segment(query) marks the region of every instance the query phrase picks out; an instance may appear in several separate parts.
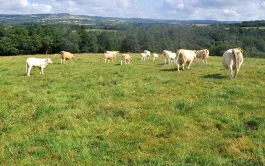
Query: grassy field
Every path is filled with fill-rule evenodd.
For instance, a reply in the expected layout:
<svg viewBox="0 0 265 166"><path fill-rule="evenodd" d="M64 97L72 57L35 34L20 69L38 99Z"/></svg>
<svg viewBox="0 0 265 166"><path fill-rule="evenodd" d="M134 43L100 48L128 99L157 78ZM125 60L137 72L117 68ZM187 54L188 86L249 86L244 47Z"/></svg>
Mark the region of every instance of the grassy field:
<svg viewBox="0 0 265 166"><path fill-rule="evenodd" d="M245 59L237 79L228 79L228 71L222 66L220 57L211 57L206 65L196 61L190 68L192 69L178 72L175 65L164 65L161 58L155 62L151 60L144 62L139 60L140 54L133 54L133 60L131 64L126 66L120 66L119 58L112 64L103 63L102 54L78 54L74 60L66 65L60 65L59 57L54 55L48 55L55 62L44 69L44 75L40 75L38 69L33 67L30 78L25 75L25 61L28 56L0 57L0 165L265 165L265 59ZM35 55L34 57L47 57L44 55Z"/></svg>

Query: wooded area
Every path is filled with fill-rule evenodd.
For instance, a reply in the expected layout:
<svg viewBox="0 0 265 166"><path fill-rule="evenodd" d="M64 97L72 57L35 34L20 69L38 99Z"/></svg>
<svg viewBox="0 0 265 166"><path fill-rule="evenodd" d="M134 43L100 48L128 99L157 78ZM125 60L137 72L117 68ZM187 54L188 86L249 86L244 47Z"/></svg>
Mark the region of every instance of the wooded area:
<svg viewBox="0 0 265 166"><path fill-rule="evenodd" d="M86 53L84 52L100 53L109 50L118 50L122 52L141 52L146 49L154 52L161 53L163 49L175 51L181 48L188 49L201 49L206 48L210 50L210 55L221 56L226 49L238 47L243 48L245 57L265 57L265 30L260 28L246 28L241 25L249 25L252 22L244 22L241 24L214 24L206 26L186 25L131 25L127 24L123 25L89 26L85 25L53 24L48 24L44 25L38 24L26 24L17 26L13 26L0 24L0 56L15 55L57 53L62 50L69 51L75 53Z"/></svg>

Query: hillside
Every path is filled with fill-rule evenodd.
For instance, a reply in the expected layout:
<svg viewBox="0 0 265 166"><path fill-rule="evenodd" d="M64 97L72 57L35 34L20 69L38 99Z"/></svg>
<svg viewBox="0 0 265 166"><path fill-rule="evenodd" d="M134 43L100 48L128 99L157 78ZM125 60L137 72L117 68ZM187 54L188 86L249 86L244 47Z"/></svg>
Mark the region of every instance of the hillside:
<svg viewBox="0 0 265 166"><path fill-rule="evenodd" d="M203 24L224 23L234 23L232 22L225 22L213 20L172 20L152 19L130 18L126 18L104 17L95 16L77 15L73 15L66 13L61 13L57 14L32 14L14 15L10 15L0 14L0 22L4 24L20 24L32 22L35 23L50 23L48 24L57 23L77 24L88 25L99 25L104 24L102 25L124 24L129 24L127 23L134 24L181 24Z"/></svg>

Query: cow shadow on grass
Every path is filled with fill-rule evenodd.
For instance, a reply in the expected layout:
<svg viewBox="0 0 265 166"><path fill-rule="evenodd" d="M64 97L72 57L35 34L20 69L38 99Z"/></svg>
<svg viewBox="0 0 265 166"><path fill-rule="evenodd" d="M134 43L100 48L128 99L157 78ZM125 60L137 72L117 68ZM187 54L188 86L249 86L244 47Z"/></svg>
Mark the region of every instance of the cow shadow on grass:
<svg viewBox="0 0 265 166"><path fill-rule="evenodd" d="M226 76L224 76L219 73L217 74L208 74L200 77L203 77L201 78L214 79L223 79L228 77Z"/></svg>
<svg viewBox="0 0 265 166"><path fill-rule="evenodd" d="M157 64L157 66L161 66L166 65L164 63L161 63Z"/></svg>
<svg viewBox="0 0 265 166"><path fill-rule="evenodd" d="M171 68L167 69L162 69L159 71L169 72L178 71L177 68Z"/></svg>

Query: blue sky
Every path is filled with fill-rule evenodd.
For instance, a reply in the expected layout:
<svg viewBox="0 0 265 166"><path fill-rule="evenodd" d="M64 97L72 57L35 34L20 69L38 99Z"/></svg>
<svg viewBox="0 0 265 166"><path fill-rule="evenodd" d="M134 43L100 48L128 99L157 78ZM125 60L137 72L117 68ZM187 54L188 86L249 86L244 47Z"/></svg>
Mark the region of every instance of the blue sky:
<svg viewBox="0 0 265 166"><path fill-rule="evenodd" d="M265 0L0 0L0 14L26 14L49 13L66 13L82 15L102 16L113 17L140 18L171 19L180 20L192 20L205 19L225 21L237 21L260 20L265 20Z"/></svg>

